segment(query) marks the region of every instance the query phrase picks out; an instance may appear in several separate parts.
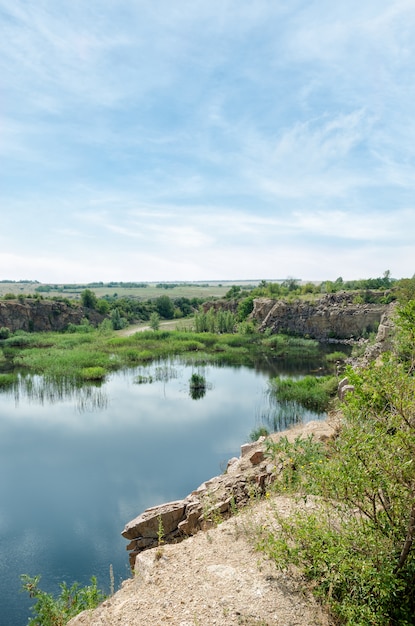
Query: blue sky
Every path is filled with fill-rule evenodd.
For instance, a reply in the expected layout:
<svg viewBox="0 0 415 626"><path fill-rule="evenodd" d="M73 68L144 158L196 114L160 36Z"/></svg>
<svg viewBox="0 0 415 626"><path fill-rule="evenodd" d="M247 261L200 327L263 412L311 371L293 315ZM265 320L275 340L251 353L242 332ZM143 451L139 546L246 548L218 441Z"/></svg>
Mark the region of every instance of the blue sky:
<svg viewBox="0 0 415 626"><path fill-rule="evenodd" d="M292 277L307 280L376 277L389 270L394 278L413 276L415 268L415 0L289 0L0 0L0 279L35 279L45 282L274 279Z"/></svg>

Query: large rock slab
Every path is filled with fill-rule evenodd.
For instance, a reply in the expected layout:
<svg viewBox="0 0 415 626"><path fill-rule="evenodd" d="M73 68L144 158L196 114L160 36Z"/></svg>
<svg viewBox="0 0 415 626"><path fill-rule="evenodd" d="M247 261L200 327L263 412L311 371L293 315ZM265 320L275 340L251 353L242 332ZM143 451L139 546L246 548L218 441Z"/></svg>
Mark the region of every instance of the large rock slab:
<svg viewBox="0 0 415 626"><path fill-rule="evenodd" d="M172 502L149 508L143 513L128 523L121 535L127 539L135 539L142 538L157 539L160 533L167 535L177 528L179 522L183 520L186 506L185 502L183 500Z"/></svg>

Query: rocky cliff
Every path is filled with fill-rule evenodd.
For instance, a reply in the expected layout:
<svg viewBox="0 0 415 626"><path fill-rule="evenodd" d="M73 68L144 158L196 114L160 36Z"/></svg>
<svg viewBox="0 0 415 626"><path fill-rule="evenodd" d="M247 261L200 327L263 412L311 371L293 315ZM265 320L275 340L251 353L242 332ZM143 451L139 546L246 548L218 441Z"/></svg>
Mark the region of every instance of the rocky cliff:
<svg viewBox="0 0 415 626"><path fill-rule="evenodd" d="M83 318L87 317L94 326L98 324L105 318L95 311L74 304L73 306L61 301L29 299L22 300L10 300L0 301L0 327L6 327L12 332L18 330L31 331L60 331L66 329L69 324L80 324Z"/></svg>
<svg viewBox="0 0 415 626"><path fill-rule="evenodd" d="M388 305L377 303L370 303L358 304L354 302L354 295L350 293L340 293L336 294L328 294L317 301L309 302L299 300L293 301L274 300L267 298L259 298L254 300L254 308L251 317L258 322L260 331L264 331L269 328L274 333L286 333L309 337L321 341L353 339L357 339L366 333L376 331L382 317L386 311Z"/></svg>

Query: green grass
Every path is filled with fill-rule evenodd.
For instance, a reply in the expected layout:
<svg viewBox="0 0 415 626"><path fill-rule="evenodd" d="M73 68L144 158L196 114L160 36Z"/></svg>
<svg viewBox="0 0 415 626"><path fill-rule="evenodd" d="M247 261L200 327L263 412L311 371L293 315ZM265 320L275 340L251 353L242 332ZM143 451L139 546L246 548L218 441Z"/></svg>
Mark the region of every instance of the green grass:
<svg viewBox="0 0 415 626"><path fill-rule="evenodd" d="M3 373L1 374L0 375L0 390L3 389L7 389L13 387L14 384L17 383L18 379L18 375L15 373Z"/></svg>
<svg viewBox="0 0 415 626"><path fill-rule="evenodd" d="M291 378L285 378L277 377L271 381L270 385L271 391L277 398L281 402L296 402L303 406L304 408L318 412L323 412L327 410L333 397L336 395L337 387L337 381L336 377L332 376L314 377L316 376L306 376L298 381Z"/></svg>
<svg viewBox="0 0 415 626"><path fill-rule="evenodd" d="M97 366L92 367L88 367L84 368L80 371L80 375L82 380L89 381L101 381L105 379L107 372L103 367Z"/></svg>
<svg viewBox="0 0 415 626"><path fill-rule="evenodd" d="M85 284L74 285L73 287L66 289L64 284L52 285L53 289L47 293L41 294L45 297L51 297L55 296L79 300L83 291L87 288L94 292L97 297L100 298L107 295L112 297L115 293L119 297L133 297L141 300L154 299L162 295L167 295L172 298L186 297L187 298L223 298L233 285L239 285L244 288L255 287L258 281L214 281L206 282L202 281L198 283L179 283L173 288L166 289L157 287L157 283L148 283L148 287L128 287L120 286L108 287L104 286L96 287L91 287ZM41 285L34 283L19 283L9 282L7 283L0 283L0 297L4 297L5 294L24 295L35 294L35 289Z"/></svg>
<svg viewBox="0 0 415 626"><path fill-rule="evenodd" d="M0 342L3 349L3 361L28 373L43 375L55 380L65 377L79 381L103 379L111 371L180 355L186 363L200 364L211 362L233 365L254 364L259 355L268 354L276 356L270 340L258 334L196 333L191 331L164 330L139 332L126 336L113 332L106 334L95 328L87 333L24 333L16 334ZM284 358L301 348L301 358L306 358L308 342L310 345L310 357L316 354L315 343L288 337L276 340L283 348L281 354Z"/></svg>

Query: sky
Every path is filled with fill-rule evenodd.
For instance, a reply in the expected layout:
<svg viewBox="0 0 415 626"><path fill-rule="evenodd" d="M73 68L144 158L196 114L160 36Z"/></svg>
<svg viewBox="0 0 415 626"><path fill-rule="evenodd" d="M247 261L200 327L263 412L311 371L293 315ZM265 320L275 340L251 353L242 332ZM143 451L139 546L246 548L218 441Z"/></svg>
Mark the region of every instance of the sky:
<svg viewBox="0 0 415 626"><path fill-rule="evenodd" d="M280 279L327 280L379 277L389 270L393 278L412 277L415 271L415 0L131 0L0 0L0 280L38 280L42 282L264 280Z"/></svg>

